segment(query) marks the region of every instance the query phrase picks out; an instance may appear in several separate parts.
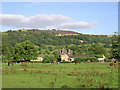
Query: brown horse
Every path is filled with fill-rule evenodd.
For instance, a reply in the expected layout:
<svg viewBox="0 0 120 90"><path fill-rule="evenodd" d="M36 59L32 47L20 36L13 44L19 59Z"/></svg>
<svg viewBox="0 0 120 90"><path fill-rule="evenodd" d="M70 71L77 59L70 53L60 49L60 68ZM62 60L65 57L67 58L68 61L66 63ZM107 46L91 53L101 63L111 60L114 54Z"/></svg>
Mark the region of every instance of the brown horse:
<svg viewBox="0 0 120 90"><path fill-rule="evenodd" d="M51 61L51 64L57 64L57 61Z"/></svg>
<svg viewBox="0 0 120 90"><path fill-rule="evenodd" d="M92 60L92 62L96 62L96 60Z"/></svg>
<svg viewBox="0 0 120 90"><path fill-rule="evenodd" d="M75 64L78 63L80 64L80 61L75 61Z"/></svg>
<svg viewBox="0 0 120 90"><path fill-rule="evenodd" d="M30 62L27 61L25 62L20 62L24 65L28 65L26 64Z"/></svg>
<svg viewBox="0 0 120 90"><path fill-rule="evenodd" d="M87 62L91 62L89 59Z"/></svg>
<svg viewBox="0 0 120 90"><path fill-rule="evenodd" d="M8 62L8 67L11 63L12 65L12 67L14 63L17 63L13 61L10 62Z"/></svg>
<svg viewBox="0 0 120 90"><path fill-rule="evenodd" d="M116 63L110 63L109 66L114 66L116 68L117 67Z"/></svg>

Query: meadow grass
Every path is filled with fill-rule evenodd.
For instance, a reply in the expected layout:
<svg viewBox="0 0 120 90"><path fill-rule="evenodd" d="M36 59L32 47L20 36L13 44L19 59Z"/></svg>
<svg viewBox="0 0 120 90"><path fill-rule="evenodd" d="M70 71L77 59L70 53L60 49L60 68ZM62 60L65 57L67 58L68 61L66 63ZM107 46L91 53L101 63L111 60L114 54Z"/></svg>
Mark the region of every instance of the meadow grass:
<svg viewBox="0 0 120 90"><path fill-rule="evenodd" d="M75 65L74 63L67 63L53 64L55 65L48 63L28 63L27 66L25 66L21 64L15 64L12 66L7 66L7 63L3 63L2 66L2 88L118 88L118 68L110 67L109 68L109 63L88 63L83 62L81 63L79 65L79 63Z"/></svg>

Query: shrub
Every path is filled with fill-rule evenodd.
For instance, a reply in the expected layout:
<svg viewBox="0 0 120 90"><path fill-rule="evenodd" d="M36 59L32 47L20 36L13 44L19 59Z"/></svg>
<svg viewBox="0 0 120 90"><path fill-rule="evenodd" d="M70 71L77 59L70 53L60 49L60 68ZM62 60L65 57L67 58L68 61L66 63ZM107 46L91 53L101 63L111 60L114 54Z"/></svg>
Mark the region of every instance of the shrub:
<svg viewBox="0 0 120 90"><path fill-rule="evenodd" d="M102 55L97 55L94 57L99 58L103 58Z"/></svg>
<svg viewBox="0 0 120 90"><path fill-rule="evenodd" d="M78 57L74 59L76 60L74 61L82 61L84 59L80 57Z"/></svg>
<svg viewBox="0 0 120 90"><path fill-rule="evenodd" d="M60 63L72 63L74 62L63 61Z"/></svg>
<svg viewBox="0 0 120 90"><path fill-rule="evenodd" d="M54 57L56 56L45 56L43 61L44 63L48 63L52 61L56 61L58 60Z"/></svg>
<svg viewBox="0 0 120 90"><path fill-rule="evenodd" d="M98 61L98 58L94 57L85 58L84 56L84 58L80 57L75 58L75 61L79 61L86 62L88 60L92 60L90 61L94 60Z"/></svg>
<svg viewBox="0 0 120 90"><path fill-rule="evenodd" d="M99 60L95 57L90 57L85 60L90 60L90 61L94 60L98 61Z"/></svg>
<svg viewBox="0 0 120 90"><path fill-rule="evenodd" d="M83 63L84 62L87 61L87 58L82 58Z"/></svg>

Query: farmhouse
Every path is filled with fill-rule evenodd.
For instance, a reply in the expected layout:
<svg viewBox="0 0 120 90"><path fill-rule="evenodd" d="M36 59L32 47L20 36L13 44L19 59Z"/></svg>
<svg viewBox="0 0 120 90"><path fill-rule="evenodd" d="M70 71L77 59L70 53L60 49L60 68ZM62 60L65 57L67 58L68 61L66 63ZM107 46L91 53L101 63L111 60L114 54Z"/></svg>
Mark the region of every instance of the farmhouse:
<svg viewBox="0 0 120 90"><path fill-rule="evenodd" d="M104 63L104 58L98 58L99 62Z"/></svg>
<svg viewBox="0 0 120 90"><path fill-rule="evenodd" d="M70 56L66 54L62 54L60 55L61 61L61 62L64 61L69 61L67 62L71 61L69 62L74 61L74 58L70 58Z"/></svg>
<svg viewBox="0 0 120 90"><path fill-rule="evenodd" d="M65 50L64 47L61 51L60 49L60 54L61 62L64 61L74 61L74 58L71 58L72 54L73 56L73 51L69 49L67 50Z"/></svg>
<svg viewBox="0 0 120 90"><path fill-rule="evenodd" d="M61 63L63 61L68 61L69 60L69 56L66 54L62 54L60 55L61 59Z"/></svg>

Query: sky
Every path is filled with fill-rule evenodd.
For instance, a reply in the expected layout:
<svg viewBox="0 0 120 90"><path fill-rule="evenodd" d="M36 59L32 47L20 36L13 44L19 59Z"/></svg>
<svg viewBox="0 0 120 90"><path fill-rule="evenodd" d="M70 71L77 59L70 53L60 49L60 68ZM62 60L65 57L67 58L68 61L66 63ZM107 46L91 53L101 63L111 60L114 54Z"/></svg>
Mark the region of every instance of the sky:
<svg viewBox="0 0 120 90"><path fill-rule="evenodd" d="M2 13L0 13L0 19L2 16L2 31L6 31L12 29L12 30L21 29L34 29L32 28L39 29L46 29L44 30L53 29L68 30L75 31L79 33L89 34L104 35L110 35L114 34L114 32L118 31L118 3L116 2L3 2L2 5Z"/></svg>

